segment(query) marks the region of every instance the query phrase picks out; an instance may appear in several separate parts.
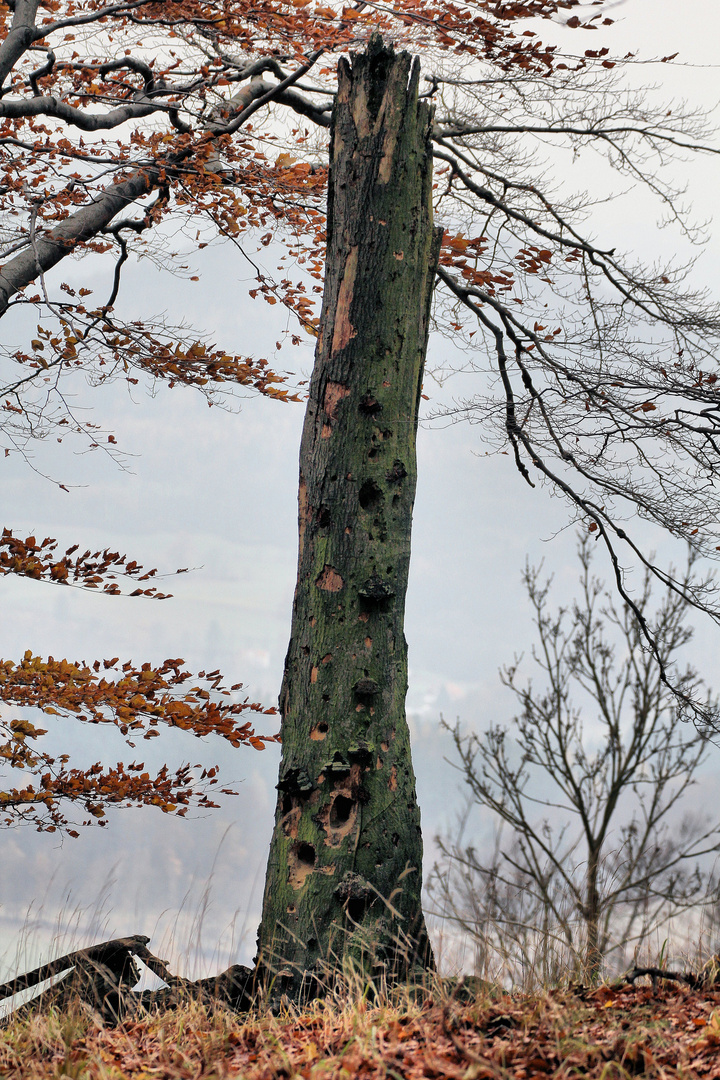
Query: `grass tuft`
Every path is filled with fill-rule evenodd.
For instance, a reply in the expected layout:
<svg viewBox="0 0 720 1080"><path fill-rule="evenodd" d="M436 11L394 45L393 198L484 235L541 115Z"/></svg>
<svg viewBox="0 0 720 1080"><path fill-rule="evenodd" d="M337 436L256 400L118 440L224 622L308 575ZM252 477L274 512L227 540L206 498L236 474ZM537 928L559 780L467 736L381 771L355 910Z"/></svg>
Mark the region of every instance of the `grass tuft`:
<svg viewBox="0 0 720 1080"><path fill-rule="evenodd" d="M175 1010L142 1015L112 1028L104 1026L90 1010L82 1007L61 1013L54 1009L13 1020L0 1032L0 1076L5 1080L46 1080L69 1076L77 1080L111 1080L163 1078L170 1080L218 1080L236 1076L248 1080L351 1080L409 1080L446 1077L455 1080L500 1080L514 1076L565 1078L580 1076L600 1080L640 1075L654 1079L677 1074L689 1079L717 1074L720 1042L720 989L695 990L678 985L601 987L591 990L557 990L522 996L475 985L476 997L463 1003L446 995L436 983L419 1002L411 992L392 996L340 993L301 1009L288 1008L277 1015L240 1015L190 1002Z"/></svg>

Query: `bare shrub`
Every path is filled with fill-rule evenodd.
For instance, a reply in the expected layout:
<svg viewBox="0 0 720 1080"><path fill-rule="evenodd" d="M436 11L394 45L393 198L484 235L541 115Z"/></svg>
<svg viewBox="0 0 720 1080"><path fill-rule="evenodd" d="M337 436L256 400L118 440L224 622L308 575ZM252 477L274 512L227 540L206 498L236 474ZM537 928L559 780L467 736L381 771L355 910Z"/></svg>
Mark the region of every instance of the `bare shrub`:
<svg viewBox="0 0 720 1080"><path fill-rule="evenodd" d="M452 734L471 805L490 811L497 826L493 851L479 851L467 838L467 817L454 838L439 838L443 857L432 873L429 889L434 910L474 940L477 968L515 982L554 981L560 971L596 980L605 969L623 966L628 952L656 928L707 903L713 883L712 855L720 850L719 822L688 810L688 795L713 750L706 731L680 719L678 704L645 644L635 616L616 601L591 570L591 540L585 537L577 547L581 567L579 600L553 610L549 602L552 579L541 580L541 568L526 567L523 575L538 636L530 656L541 682L520 679L521 657L501 672L502 683L514 693L520 709L508 726L493 725L478 735L444 724ZM716 705L702 678L682 657L694 634L686 622L687 604L680 593L669 589L653 608L650 574L646 575L639 603L642 616L654 629L664 669L671 669L682 694ZM685 573L685 584L691 583L692 559Z"/></svg>

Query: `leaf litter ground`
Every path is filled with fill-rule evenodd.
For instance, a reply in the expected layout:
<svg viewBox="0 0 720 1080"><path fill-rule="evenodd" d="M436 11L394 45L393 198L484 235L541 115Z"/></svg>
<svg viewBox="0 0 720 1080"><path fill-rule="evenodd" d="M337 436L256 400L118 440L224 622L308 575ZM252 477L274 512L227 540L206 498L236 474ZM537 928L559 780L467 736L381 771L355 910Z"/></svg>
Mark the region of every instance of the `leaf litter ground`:
<svg viewBox="0 0 720 1080"><path fill-rule="evenodd" d="M401 1080L485 1080L582 1077L610 1080L634 1076L720 1078L720 990L663 985L656 988L629 986L617 989L604 986L592 991L553 991L537 996L499 994L484 996L474 1002L374 1007L364 1001L350 1005L319 1003L301 1012L275 1017L244 1018L221 1010L211 1013L197 1005L126 1021L115 1028L102 1026L88 1014L35 1014L16 1020L0 1030L0 1077L4 1080L31 1080L69 1076L81 1080L220 1078L237 1076L253 1080L271 1078Z"/></svg>

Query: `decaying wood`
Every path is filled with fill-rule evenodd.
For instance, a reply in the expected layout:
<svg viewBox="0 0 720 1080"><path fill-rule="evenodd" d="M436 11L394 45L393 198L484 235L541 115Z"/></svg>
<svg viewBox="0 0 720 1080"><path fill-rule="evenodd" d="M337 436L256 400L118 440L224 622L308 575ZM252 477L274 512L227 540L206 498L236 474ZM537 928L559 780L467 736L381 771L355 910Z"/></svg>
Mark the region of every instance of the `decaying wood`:
<svg viewBox="0 0 720 1080"><path fill-rule="evenodd" d="M251 1006L254 972L243 965L233 965L216 977L192 981L172 974L165 963L147 949L148 938L142 934L110 940L88 948L74 951L0 985L0 1001L37 986L49 979L61 976L54 984L21 1007L22 1012L52 1006L63 1007L77 1000L96 1010L105 1022L115 1022L136 1010L158 1007L172 1008L184 1001L194 999L209 1005L220 1005L238 1011L246 1011ZM140 977L139 961L165 982L166 986L154 991L132 991Z"/></svg>

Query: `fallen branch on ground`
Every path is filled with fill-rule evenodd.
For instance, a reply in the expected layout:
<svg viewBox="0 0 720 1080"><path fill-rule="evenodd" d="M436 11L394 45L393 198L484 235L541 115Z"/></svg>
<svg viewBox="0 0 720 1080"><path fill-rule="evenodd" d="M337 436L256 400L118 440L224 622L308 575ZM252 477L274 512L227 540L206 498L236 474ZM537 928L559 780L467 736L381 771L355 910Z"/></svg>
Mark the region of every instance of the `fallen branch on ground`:
<svg viewBox="0 0 720 1080"><path fill-rule="evenodd" d="M173 1007L183 1001L194 999L210 1005L221 1005L237 1011L246 1011L251 1005L254 974L252 970L242 965L233 965L216 977L192 981L172 974L165 963L147 949L148 938L142 934L110 940L88 948L72 952L39 967L0 986L0 1001L37 986L51 978L60 977L54 984L19 1008L33 1010L51 1005L61 1006L77 999L97 1010L106 1022L115 1022L138 1008ZM140 979L139 960L167 985L157 990L136 992L132 989Z"/></svg>

